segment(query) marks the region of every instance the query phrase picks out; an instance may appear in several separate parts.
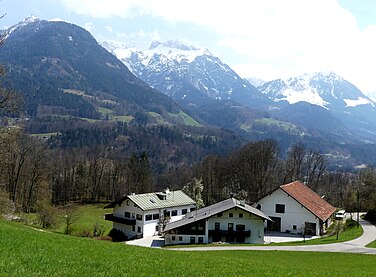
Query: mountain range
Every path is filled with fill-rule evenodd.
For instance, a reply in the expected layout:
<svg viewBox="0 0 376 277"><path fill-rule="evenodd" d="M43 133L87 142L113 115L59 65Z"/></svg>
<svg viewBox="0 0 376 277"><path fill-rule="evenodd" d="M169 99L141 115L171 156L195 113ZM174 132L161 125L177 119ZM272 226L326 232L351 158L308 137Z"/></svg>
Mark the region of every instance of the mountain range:
<svg viewBox="0 0 376 277"><path fill-rule="evenodd" d="M171 97L178 102L190 106L201 106L213 100L231 100L252 107L258 107L262 104L266 104L267 100L255 87L241 77L226 64L216 57L207 49L186 45L179 41L152 42L149 48L145 50L141 50L111 41L106 41L101 44L117 57L138 77L146 82L153 87Z"/></svg>
<svg viewBox="0 0 376 277"><path fill-rule="evenodd" d="M271 138L278 140L285 151L293 142L302 141L325 152L349 152L349 145L372 145L376 142L375 103L352 84L332 72L320 72L266 82L258 79L244 79L207 49L176 41L154 42L144 49L134 47L131 42L127 44L111 41L97 42L89 32L78 26L66 22L46 21L31 17L7 30L7 41L0 49L0 61L8 70L6 83L11 85L24 96L26 115L32 118L43 119L51 117L72 117L80 120L103 121L111 120L144 125L156 124L183 125L227 129L248 140ZM357 162L362 161L358 156Z"/></svg>
<svg viewBox="0 0 376 277"><path fill-rule="evenodd" d="M64 22L50 22L31 17L12 27L7 32L7 39L0 52L0 61L8 70L7 79L17 91L23 95L25 102L25 110L28 116L36 117L55 116L73 116L85 118L100 119L104 111L113 115L128 116L141 122L153 120L149 113L153 112L163 117L176 120L178 116L172 117L168 114L180 114L181 108L167 96L154 89L132 74L124 64L98 44L89 32L76 25Z"/></svg>
<svg viewBox="0 0 376 277"><path fill-rule="evenodd" d="M376 126L373 119L376 115L375 103L361 92L358 88L333 72L319 72L307 74L283 80L275 80L267 82L255 78L251 79L243 79L233 70L219 59L211 54L209 50L185 44L178 41L152 42L149 48L144 50L139 49L111 41L106 41L101 44L121 60L133 73L153 87L168 95L181 104L190 107L197 107L201 110L205 109L209 103L214 103L223 110L229 110L223 107L223 100L230 100L252 110L255 116L255 110L266 112L268 117L273 117L312 130L324 132L335 136L342 141L352 141L375 142ZM233 108L235 105L227 105Z"/></svg>

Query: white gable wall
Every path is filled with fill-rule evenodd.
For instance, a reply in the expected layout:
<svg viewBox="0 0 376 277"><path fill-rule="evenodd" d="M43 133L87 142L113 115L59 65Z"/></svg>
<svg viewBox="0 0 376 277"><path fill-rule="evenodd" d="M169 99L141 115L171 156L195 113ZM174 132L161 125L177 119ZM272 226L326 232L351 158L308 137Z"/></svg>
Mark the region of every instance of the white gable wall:
<svg viewBox="0 0 376 277"><path fill-rule="evenodd" d="M236 231L236 224L245 224L245 230L251 230L251 236L246 238L245 243L264 243L264 220L257 216L243 210L239 208L234 208L227 211L222 214L219 218L217 214L213 216L208 219L207 226L208 230L214 230L216 222L220 223L220 230L228 230L228 223L233 223L234 229ZM243 214L243 218L240 218L239 214ZM229 217L231 213L234 217ZM224 237L221 241L225 241ZM209 238L208 242L212 242Z"/></svg>
<svg viewBox="0 0 376 277"><path fill-rule="evenodd" d="M265 197L258 202L261 206L261 210L270 217L277 217L281 218L281 232L288 232L295 233L302 232L306 222L315 223L316 225L316 234L319 235L320 233L320 219L318 218L309 211L293 198L291 197L281 189L278 189L271 194ZM276 204L285 204L285 213L276 213ZM292 228L295 224L296 229Z"/></svg>
<svg viewBox="0 0 376 277"><path fill-rule="evenodd" d="M245 243L264 243L264 220L261 218L239 208L233 208L233 209L223 212L221 216L214 215L206 219L205 230L205 234L198 235L196 234L175 234L174 230L170 231L165 234L165 244L168 245L185 244L200 243L211 243L213 238L209 234L209 230L215 230L215 224L216 222L220 223L220 230L227 231L229 223L233 223L233 230L236 231L236 225L241 224L245 225L245 231L251 230L251 236L245 238ZM226 241L226 236L222 236L220 241ZM244 215L240 218L239 214ZM232 214L232 217L229 216Z"/></svg>

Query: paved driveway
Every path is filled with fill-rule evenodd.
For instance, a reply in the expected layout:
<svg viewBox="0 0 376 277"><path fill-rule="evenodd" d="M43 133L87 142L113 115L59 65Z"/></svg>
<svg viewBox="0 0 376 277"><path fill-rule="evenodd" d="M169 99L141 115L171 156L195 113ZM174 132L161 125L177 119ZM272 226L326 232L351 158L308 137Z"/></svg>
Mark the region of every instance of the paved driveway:
<svg viewBox="0 0 376 277"><path fill-rule="evenodd" d="M364 232L362 236L356 239L350 241L338 243L329 244L313 245L291 246L220 246L222 247L214 246L201 247L179 248L170 248L171 250L192 251L201 251L244 250L260 250L265 251L269 250L286 251L302 251L325 252L336 252L355 253L372 254L376 255L376 248L368 248L364 246L376 239L376 227L370 223L360 218L360 223L363 228Z"/></svg>

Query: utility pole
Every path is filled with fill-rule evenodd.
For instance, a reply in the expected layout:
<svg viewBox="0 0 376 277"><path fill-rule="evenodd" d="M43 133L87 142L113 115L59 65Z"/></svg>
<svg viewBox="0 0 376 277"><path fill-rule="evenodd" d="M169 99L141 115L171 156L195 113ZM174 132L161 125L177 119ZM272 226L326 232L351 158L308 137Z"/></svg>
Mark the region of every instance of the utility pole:
<svg viewBox="0 0 376 277"><path fill-rule="evenodd" d="M359 188L357 188L357 228L359 228Z"/></svg>

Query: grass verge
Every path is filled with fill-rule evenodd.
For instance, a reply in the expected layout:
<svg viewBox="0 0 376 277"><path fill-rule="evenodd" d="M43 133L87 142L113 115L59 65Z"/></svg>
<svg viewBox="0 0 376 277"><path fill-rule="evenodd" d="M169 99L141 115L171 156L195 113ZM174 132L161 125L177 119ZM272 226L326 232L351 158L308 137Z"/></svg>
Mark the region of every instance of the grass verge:
<svg viewBox="0 0 376 277"><path fill-rule="evenodd" d="M371 243L367 245L366 246L366 247L375 248L376 248L376 240Z"/></svg>
<svg viewBox="0 0 376 277"><path fill-rule="evenodd" d="M19 223L0 221L0 275L7 276L164 276L321 276L376 276L376 256L369 255L338 253L289 252L277 251L235 251L189 252L144 248L117 243L74 237L53 233L40 232Z"/></svg>

